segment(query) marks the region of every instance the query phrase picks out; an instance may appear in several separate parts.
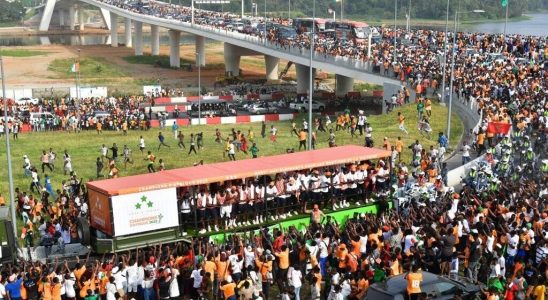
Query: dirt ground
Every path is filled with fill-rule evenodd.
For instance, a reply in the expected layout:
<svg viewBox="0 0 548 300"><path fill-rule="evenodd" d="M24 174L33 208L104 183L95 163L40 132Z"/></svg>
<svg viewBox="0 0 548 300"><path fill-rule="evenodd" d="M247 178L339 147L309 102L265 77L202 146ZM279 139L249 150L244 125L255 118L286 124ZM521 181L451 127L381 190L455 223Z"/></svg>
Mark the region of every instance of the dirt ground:
<svg viewBox="0 0 548 300"><path fill-rule="evenodd" d="M44 88L73 86L74 80L70 79L60 79L58 75L48 69L49 64L56 59L77 58L79 48L81 57L102 57L106 62L114 64L128 75L127 78L112 78L112 83L117 82L123 85L124 81L139 79L144 81L157 80L164 86L180 87L197 86L198 82L197 70L190 72L184 69L172 69L143 64L132 64L125 61L122 57L134 55L134 49L122 46L115 48L105 45L81 46L49 45L43 46L24 46L12 48L48 52L48 54L28 57L4 57L7 84L9 88ZM206 67L201 69L202 85L212 85L219 77L224 75L223 43L207 43L206 48ZM264 78L265 74L263 56L242 58L241 67L244 79L248 80ZM195 50L194 45L181 45L181 58L190 61L195 61ZM160 49L161 55L169 55L169 46L163 44ZM280 72L285 66L287 62L281 61L279 67ZM292 67L288 75L295 77L295 71ZM150 53L150 47L145 46L144 53Z"/></svg>

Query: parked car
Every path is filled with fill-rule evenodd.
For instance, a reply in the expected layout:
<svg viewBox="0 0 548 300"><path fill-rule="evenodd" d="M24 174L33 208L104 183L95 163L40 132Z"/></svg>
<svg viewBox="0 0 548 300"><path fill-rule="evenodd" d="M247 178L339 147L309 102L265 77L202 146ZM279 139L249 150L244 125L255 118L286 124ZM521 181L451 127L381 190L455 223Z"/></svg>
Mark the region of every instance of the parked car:
<svg viewBox="0 0 548 300"><path fill-rule="evenodd" d="M253 114L272 114L270 113L277 114L278 112L278 108L267 102L262 102L264 103L256 103L249 106L248 111Z"/></svg>
<svg viewBox="0 0 548 300"><path fill-rule="evenodd" d="M100 119L98 118L104 119L111 116L111 114L105 111L98 111L98 110L93 112L93 116L98 119Z"/></svg>
<svg viewBox="0 0 548 300"><path fill-rule="evenodd" d="M31 113L30 116L29 120L31 124L35 124L41 122L39 121L43 119L47 120L54 119L55 117L52 113L48 112L41 112L37 113Z"/></svg>
<svg viewBox="0 0 548 300"><path fill-rule="evenodd" d="M306 100L303 102L293 102L289 104L289 108L295 110L301 111L308 110L308 101ZM325 109L325 105L324 103L312 100L312 110L324 111Z"/></svg>
<svg viewBox="0 0 548 300"><path fill-rule="evenodd" d="M445 300L454 299L457 292L460 291L463 299L475 299L475 296L481 293L481 286L470 283L466 278L459 277L455 280L444 276L440 276L429 272L422 272L423 280L420 287L427 299ZM364 299L379 300L402 300L407 299L407 281L404 274L400 274L382 282L375 283L370 286Z"/></svg>
<svg viewBox="0 0 548 300"><path fill-rule="evenodd" d="M31 104L36 105L39 103L39 99L38 98L24 97L23 97L16 100L15 101L16 104L21 105L26 105Z"/></svg>

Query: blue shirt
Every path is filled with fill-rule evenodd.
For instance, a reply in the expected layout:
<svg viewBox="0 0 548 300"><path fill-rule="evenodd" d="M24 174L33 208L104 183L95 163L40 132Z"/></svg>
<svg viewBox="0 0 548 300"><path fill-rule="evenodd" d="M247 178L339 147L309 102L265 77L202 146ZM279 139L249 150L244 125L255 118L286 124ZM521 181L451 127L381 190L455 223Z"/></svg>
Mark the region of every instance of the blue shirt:
<svg viewBox="0 0 548 300"><path fill-rule="evenodd" d="M23 280L19 279L15 281L7 284L5 288L6 288L6 290L9 294L11 299L16 298L20 298L21 296L20 289L22 281Z"/></svg>

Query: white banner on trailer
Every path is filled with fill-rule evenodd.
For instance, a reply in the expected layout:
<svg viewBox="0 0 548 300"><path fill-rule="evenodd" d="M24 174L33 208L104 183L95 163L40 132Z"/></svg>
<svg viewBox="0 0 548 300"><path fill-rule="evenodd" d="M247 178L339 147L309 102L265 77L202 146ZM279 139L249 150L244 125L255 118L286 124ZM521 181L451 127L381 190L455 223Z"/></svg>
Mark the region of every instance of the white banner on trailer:
<svg viewBox="0 0 548 300"><path fill-rule="evenodd" d="M113 216L114 230L115 236L120 236L133 234L178 226L179 222L178 218L177 197L175 188L168 188L159 190L115 196L111 198Z"/></svg>
<svg viewBox="0 0 548 300"><path fill-rule="evenodd" d="M146 85L148 86L143 86L143 93L144 95L148 95L161 92L162 88L161 85Z"/></svg>
<svg viewBox="0 0 548 300"><path fill-rule="evenodd" d="M107 97L108 93L107 91L107 87L81 87L80 90L80 98L102 97ZM70 97L72 98L76 98L78 97L76 87L71 87L70 90Z"/></svg>

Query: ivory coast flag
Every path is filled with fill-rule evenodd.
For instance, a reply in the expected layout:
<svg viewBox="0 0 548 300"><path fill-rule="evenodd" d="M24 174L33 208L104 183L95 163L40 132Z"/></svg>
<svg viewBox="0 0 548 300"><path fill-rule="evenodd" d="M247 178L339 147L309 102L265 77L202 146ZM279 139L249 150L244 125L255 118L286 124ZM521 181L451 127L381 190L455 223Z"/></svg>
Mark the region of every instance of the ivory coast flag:
<svg viewBox="0 0 548 300"><path fill-rule="evenodd" d="M71 72L73 72L74 73L79 71L79 63L77 62L73 64L72 64L71 68Z"/></svg>
<svg viewBox="0 0 548 300"><path fill-rule="evenodd" d="M502 7L506 7L508 4L508 0L501 0L501 3Z"/></svg>

